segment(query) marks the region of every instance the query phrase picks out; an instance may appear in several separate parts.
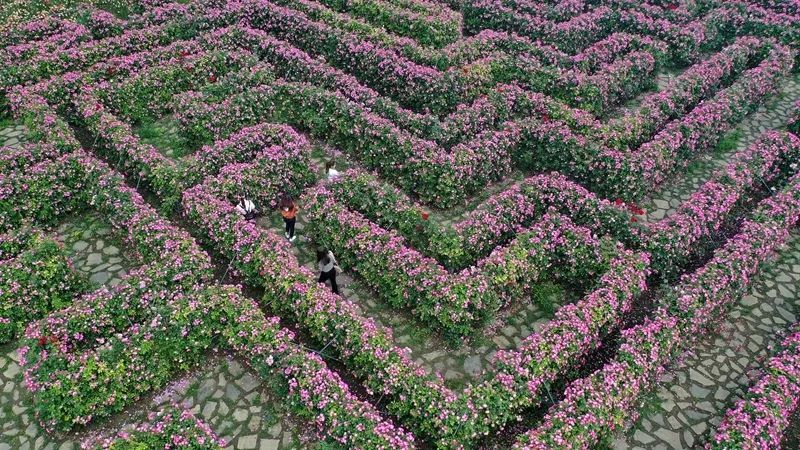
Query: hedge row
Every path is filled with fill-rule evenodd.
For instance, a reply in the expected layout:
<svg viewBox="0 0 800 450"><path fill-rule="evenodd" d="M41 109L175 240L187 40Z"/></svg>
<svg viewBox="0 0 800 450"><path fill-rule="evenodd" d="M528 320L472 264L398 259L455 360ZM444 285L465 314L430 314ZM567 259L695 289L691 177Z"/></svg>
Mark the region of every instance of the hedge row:
<svg viewBox="0 0 800 450"><path fill-rule="evenodd" d="M60 309L70 304L74 298L87 291L90 285L86 276L77 272L60 244L54 240L42 235L36 235L26 242L28 248L12 259L0 261L0 344L8 343L15 338L28 322L39 319L51 311Z"/></svg>
<svg viewBox="0 0 800 450"><path fill-rule="evenodd" d="M187 450L221 450L227 443L223 440L218 438L208 425L193 415L189 410L180 409L177 405L169 408L164 408L148 414L147 421L137 425L132 430L120 431L116 436L91 441L89 448L97 450L134 450L176 447Z"/></svg>

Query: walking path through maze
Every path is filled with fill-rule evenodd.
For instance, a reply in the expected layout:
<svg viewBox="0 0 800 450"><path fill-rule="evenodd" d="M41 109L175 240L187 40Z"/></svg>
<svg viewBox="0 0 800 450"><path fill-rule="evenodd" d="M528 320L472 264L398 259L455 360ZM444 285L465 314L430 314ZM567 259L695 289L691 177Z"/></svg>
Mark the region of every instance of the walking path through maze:
<svg viewBox="0 0 800 450"><path fill-rule="evenodd" d="M800 9L791 1L473 0L122 0L116 5L92 1L51 9L51 2L16 2L0 12L0 87L0 450L100 448L296 449L559 449L563 448L674 449L793 448L800 442L800 303L800 77ZM341 266L338 295L318 282L318 251L332 250ZM295 241L286 239L278 206L290 195L299 207ZM251 224L234 208L243 196L255 202L260 216ZM341 175L331 180L323 169L332 160Z"/></svg>

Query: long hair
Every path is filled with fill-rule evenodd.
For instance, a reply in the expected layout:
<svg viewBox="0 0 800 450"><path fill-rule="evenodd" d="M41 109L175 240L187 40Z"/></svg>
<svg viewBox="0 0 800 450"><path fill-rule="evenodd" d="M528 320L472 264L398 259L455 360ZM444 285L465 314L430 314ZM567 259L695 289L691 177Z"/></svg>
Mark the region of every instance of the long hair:
<svg viewBox="0 0 800 450"><path fill-rule="evenodd" d="M294 203L292 197L289 195L284 195L280 202L280 208L283 209L290 209L293 207Z"/></svg>
<svg viewBox="0 0 800 450"><path fill-rule="evenodd" d="M329 253L327 249L320 249L322 250L317 250L316 254L317 256L317 262L324 262L324 264L326 264L330 262L330 260Z"/></svg>

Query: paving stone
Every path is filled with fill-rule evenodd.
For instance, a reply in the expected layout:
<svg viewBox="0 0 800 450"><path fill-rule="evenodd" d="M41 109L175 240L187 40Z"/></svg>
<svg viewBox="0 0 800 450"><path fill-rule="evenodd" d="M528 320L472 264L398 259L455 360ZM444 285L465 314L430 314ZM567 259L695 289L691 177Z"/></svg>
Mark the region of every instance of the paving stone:
<svg viewBox="0 0 800 450"><path fill-rule="evenodd" d="M86 259L86 262L90 265L94 266L102 263L102 254L98 253L90 253Z"/></svg>
<svg viewBox="0 0 800 450"><path fill-rule="evenodd" d="M90 280L91 281L95 283L102 284L106 283L111 277L111 275L107 272L103 271L101 272L95 273L91 275Z"/></svg>

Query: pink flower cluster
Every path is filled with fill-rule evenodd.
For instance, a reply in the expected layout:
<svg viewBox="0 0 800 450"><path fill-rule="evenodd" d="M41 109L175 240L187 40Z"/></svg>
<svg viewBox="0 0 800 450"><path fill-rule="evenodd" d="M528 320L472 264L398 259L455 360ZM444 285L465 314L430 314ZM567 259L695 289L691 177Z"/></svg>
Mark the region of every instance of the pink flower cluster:
<svg viewBox="0 0 800 450"><path fill-rule="evenodd" d="M133 429L119 432L115 436L102 439L94 439L83 443L81 447L86 450L111 450L119 448L143 446L157 447L167 449L216 450L220 450L227 445L225 441L221 439L211 430L210 426L195 416L188 410L183 409L178 405L172 405L149 414L146 422L136 425Z"/></svg>

